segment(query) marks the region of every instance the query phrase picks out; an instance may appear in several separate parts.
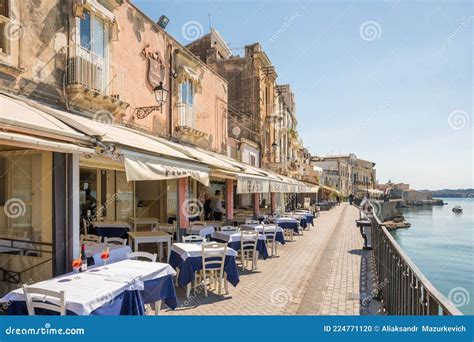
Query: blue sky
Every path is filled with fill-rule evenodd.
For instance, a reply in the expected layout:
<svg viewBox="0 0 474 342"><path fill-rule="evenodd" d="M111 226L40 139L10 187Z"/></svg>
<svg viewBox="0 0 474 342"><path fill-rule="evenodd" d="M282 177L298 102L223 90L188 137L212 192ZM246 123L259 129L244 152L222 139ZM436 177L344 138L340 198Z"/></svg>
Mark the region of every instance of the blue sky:
<svg viewBox="0 0 474 342"><path fill-rule="evenodd" d="M212 27L218 30L231 47L237 49L254 42L260 42L277 70L279 84L290 83L295 93L300 134L311 153L321 155L353 152L359 157L377 162L378 181L409 182L415 189L462 188L473 187L473 147L472 78L474 13L470 1L410 1L390 0L368 1L295 1L285 0L223 1L135 0L134 3L156 21L162 13L171 18L167 31L184 45L189 42L189 36L206 34L209 30L209 12Z"/></svg>

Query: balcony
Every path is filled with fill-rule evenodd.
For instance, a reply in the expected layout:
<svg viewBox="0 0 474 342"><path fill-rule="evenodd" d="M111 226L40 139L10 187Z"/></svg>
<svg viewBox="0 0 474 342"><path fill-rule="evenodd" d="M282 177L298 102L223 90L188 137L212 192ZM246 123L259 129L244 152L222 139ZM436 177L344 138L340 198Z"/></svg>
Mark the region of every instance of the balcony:
<svg viewBox="0 0 474 342"><path fill-rule="evenodd" d="M195 126L194 108L192 105L185 103L179 103L177 104L178 110L179 126L189 127L190 128L194 128Z"/></svg>
<svg viewBox="0 0 474 342"><path fill-rule="evenodd" d="M66 69L66 80L68 97L70 102L74 105L85 110L107 110L116 115L122 114L129 105L125 100L125 79L126 73L124 69L112 63L106 59L78 45L68 46L68 55Z"/></svg>
<svg viewBox="0 0 474 342"><path fill-rule="evenodd" d="M175 137L182 141L196 145L205 148L209 148L209 143L208 134L204 132L200 131L195 128L195 114L194 107L189 104L181 102L177 104L178 114L178 124L175 131Z"/></svg>

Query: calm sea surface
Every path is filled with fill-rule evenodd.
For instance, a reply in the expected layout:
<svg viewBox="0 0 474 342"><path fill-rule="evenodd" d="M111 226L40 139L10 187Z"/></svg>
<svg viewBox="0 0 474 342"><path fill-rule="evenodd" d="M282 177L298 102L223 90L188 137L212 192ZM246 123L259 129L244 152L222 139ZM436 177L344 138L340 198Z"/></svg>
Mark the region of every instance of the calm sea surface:
<svg viewBox="0 0 474 342"><path fill-rule="evenodd" d="M449 205L420 209L404 209L403 213L407 221L411 223L411 227L407 229L399 229L391 233L406 253L437 289L447 297L465 314L474 315L474 198L464 199L458 199L444 198L444 202ZM463 209L463 214L454 214L451 209L456 205L461 205Z"/></svg>

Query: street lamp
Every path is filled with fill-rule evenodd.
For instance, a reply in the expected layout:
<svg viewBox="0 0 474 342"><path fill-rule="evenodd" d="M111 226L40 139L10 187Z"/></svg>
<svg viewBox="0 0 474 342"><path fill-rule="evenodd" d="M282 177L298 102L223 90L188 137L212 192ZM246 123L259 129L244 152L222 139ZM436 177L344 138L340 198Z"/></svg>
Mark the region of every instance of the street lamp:
<svg viewBox="0 0 474 342"><path fill-rule="evenodd" d="M163 87L163 82L159 82L159 86L158 84L153 90L155 98L158 104L159 105L155 106L139 107L135 109L135 113L138 119L143 119L147 117L148 115L154 111L158 111L162 112L162 109L164 102L165 104L168 98L169 91Z"/></svg>

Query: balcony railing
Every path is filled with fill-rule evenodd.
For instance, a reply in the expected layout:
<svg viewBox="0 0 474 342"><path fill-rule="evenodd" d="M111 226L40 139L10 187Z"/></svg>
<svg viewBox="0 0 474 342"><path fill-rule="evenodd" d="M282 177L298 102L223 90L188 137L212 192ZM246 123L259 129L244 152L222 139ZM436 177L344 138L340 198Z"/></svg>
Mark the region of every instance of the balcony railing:
<svg viewBox="0 0 474 342"><path fill-rule="evenodd" d="M178 107L179 125L192 128L196 128L195 127L194 106L184 103L178 103L177 105Z"/></svg>
<svg viewBox="0 0 474 342"><path fill-rule="evenodd" d="M89 90L124 101L125 96L125 77L126 73L124 69L112 63L106 59L78 45L68 46L69 52L69 57L67 63L66 79L68 85L80 85Z"/></svg>
<svg viewBox="0 0 474 342"><path fill-rule="evenodd" d="M386 311L390 315L463 315L447 298L438 291L416 266L404 252L386 228L375 215L372 219L372 244L375 260L377 283L379 284L381 299Z"/></svg>

